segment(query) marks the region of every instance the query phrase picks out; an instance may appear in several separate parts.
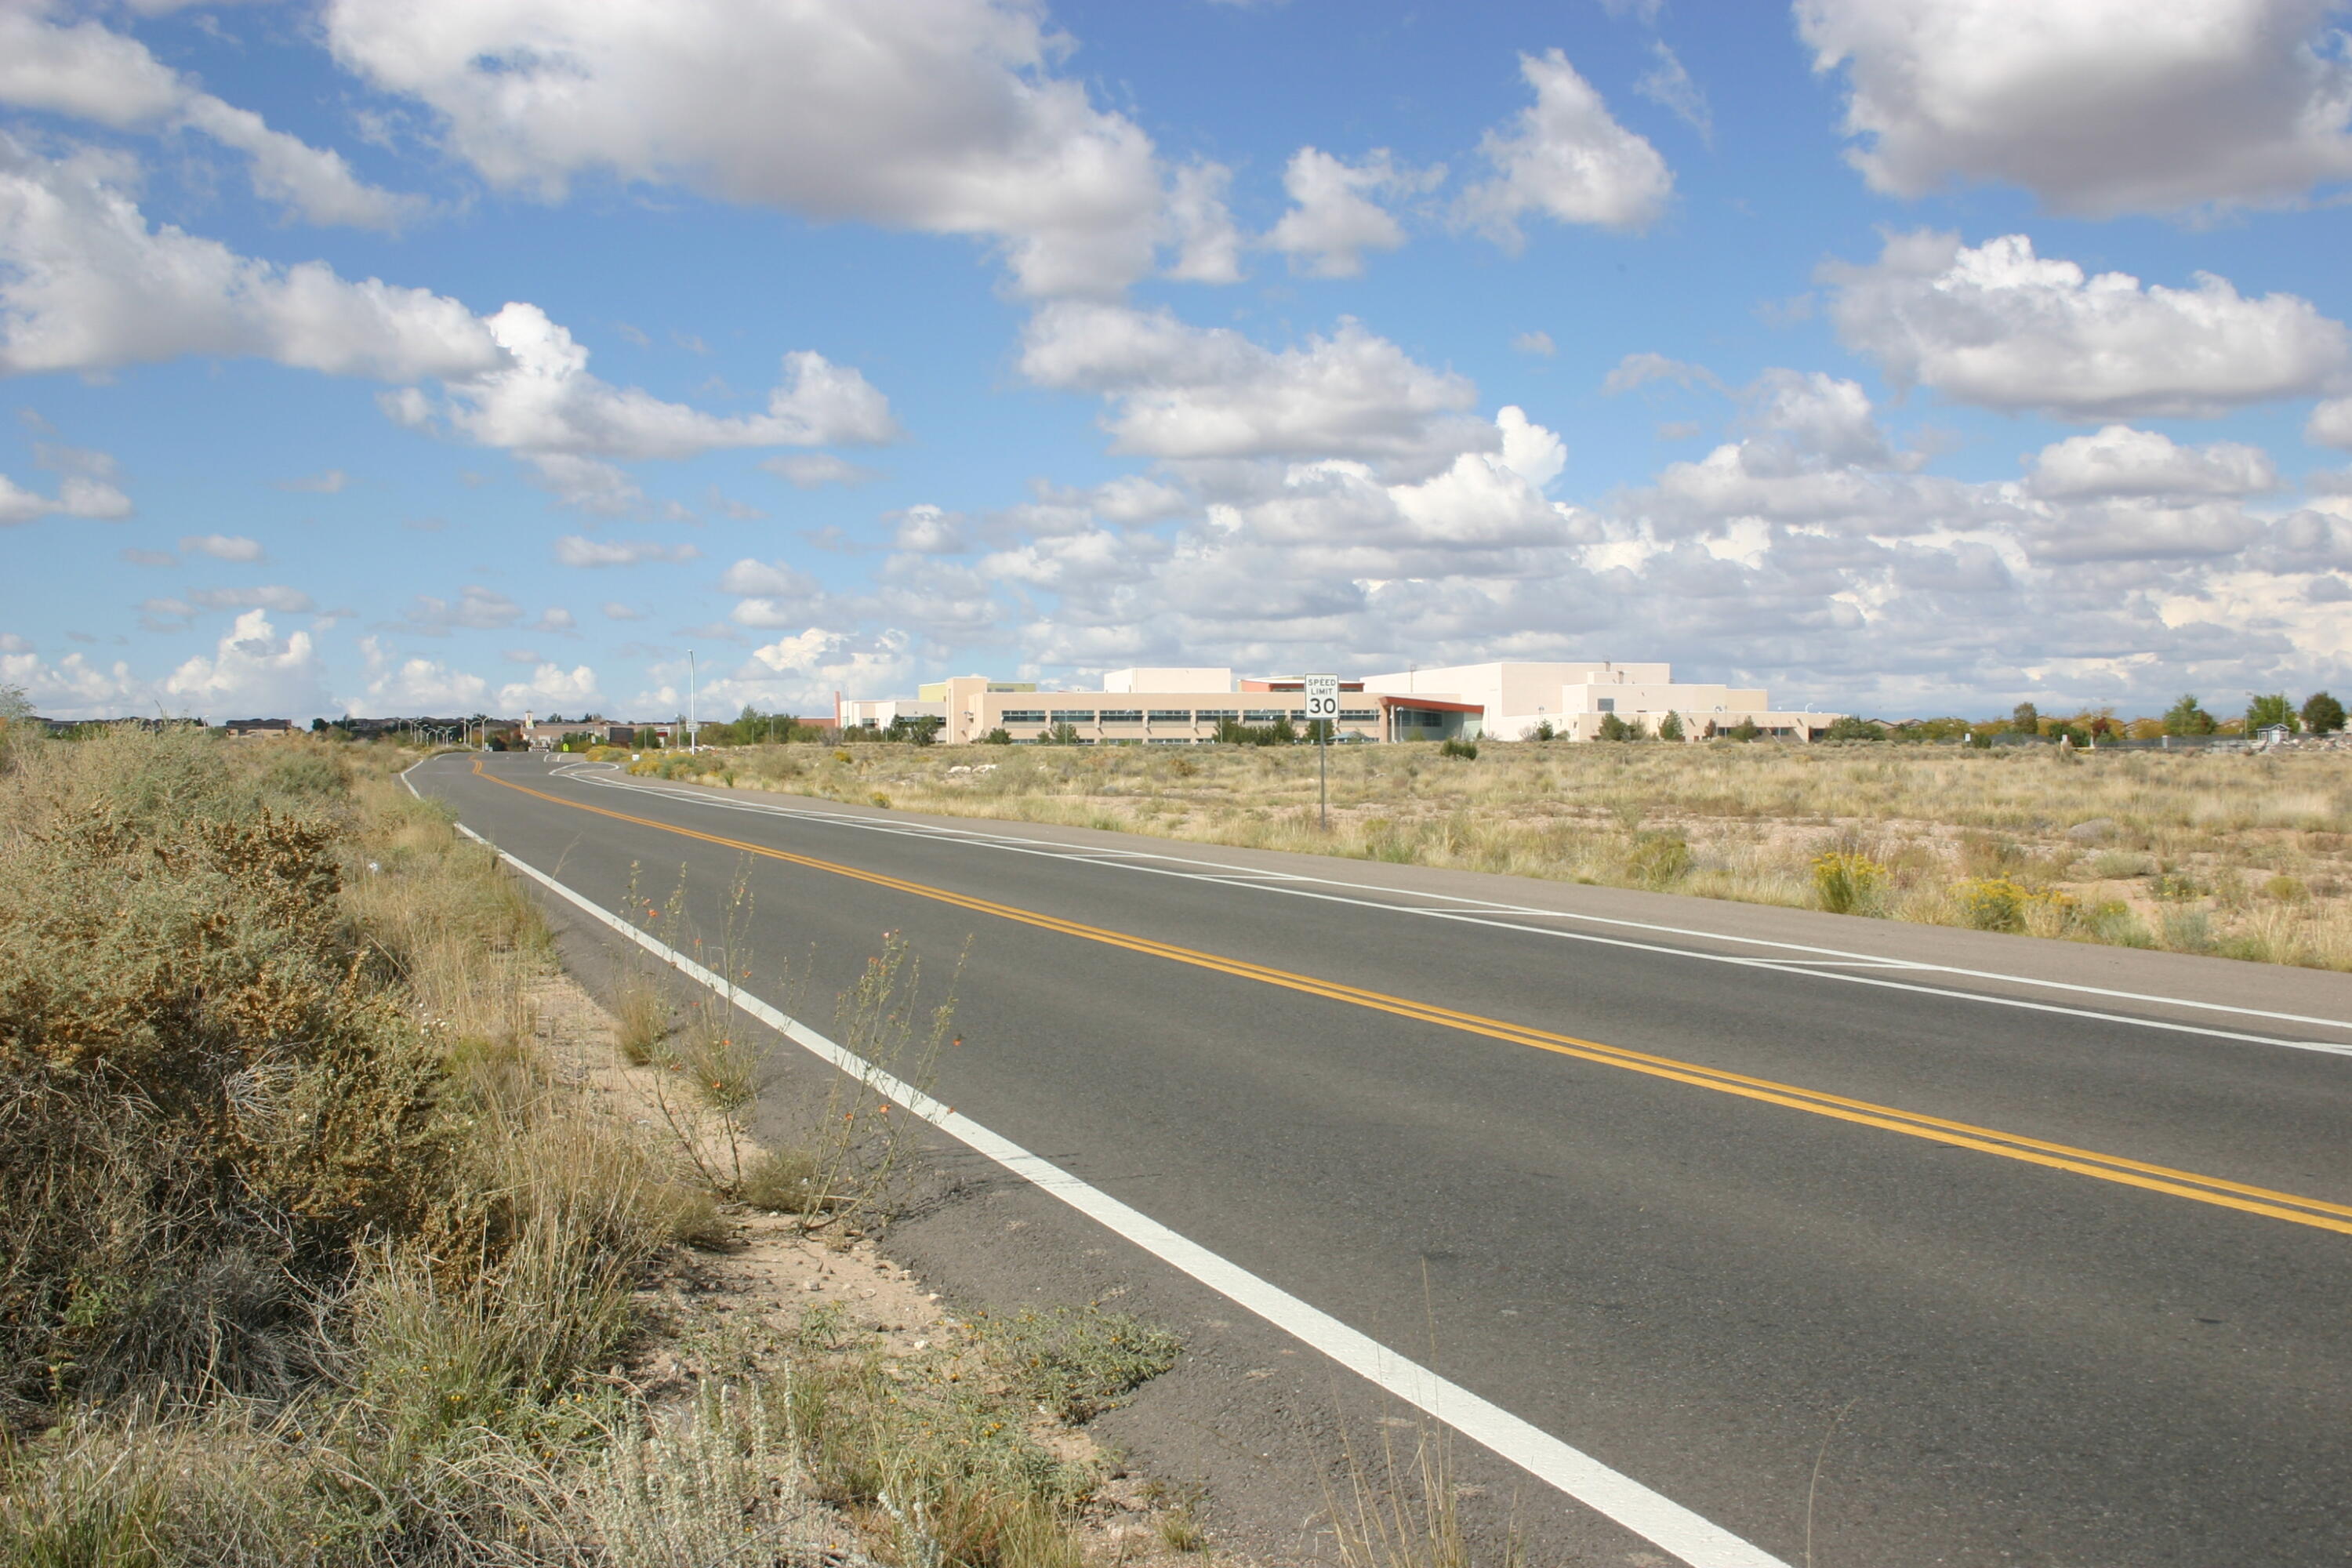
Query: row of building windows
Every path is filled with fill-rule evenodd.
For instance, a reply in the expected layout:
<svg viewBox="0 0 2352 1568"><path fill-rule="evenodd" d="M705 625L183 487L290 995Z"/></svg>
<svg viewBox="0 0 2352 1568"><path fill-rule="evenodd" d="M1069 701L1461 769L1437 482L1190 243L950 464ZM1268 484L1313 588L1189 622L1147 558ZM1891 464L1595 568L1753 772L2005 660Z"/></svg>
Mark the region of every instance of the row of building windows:
<svg viewBox="0 0 2352 1568"><path fill-rule="evenodd" d="M1213 724L1231 720L1255 724L1269 724L1286 719L1298 723L1303 720L1296 709L1267 710L1004 710L998 721L1006 726L1062 724L1134 724L1138 723ZM1343 710L1339 716L1343 722L1368 723L1378 721L1378 710ZM1426 721L1442 721L1433 713ZM1407 721L1415 721L1414 716L1408 712Z"/></svg>

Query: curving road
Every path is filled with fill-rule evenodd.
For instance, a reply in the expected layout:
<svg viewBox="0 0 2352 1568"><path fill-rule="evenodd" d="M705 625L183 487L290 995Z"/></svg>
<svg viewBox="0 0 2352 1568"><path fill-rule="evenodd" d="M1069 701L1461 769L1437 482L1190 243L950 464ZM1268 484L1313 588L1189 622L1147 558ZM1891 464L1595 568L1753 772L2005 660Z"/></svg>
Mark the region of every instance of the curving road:
<svg viewBox="0 0 2352 1568"><path fill-rule="evenodd" d="M1455 1384L1752 1550L1754 1563L2283 1566L2352 1559L2352 978L1604 890L665 786L534 758L445 756L410 775L499 848L607 910L683 879L694 923L716 931L730 883L745 876L754 900L754 992L788 954L829 997L893 930L938 963L969 946L940 1100L1346 1329L1442 1366ZM1631 1531L1563 1494L1527 1517L1548 1553L1622 1563L1741 1560L1704 1534Z"/></svg>

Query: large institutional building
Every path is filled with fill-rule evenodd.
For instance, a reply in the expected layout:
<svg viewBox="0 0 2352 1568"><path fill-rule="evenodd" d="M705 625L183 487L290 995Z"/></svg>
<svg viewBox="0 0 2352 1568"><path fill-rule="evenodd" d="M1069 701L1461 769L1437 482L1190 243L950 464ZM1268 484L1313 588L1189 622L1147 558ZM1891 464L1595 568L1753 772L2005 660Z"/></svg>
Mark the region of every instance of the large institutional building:
<svg viewBox="0 0 2352 1568"><path fill-rule="evenodd" d="M1773 735L1807 741L1842 715L1773 709L1764 689L1675 682L1666 664L1496 662L1342 679L1337 734L1375 741L1530 738L1547 724L1559 739L1596 739L1609 715L1653 735L1673 712L1689 741L1747 725ZM973 743L1002 728L1016 741L1034 740L1067 723L1081 741L1185 743L1213 740L1224 721L1251 725L1303 721L1303 676L1241 678L1223 668L1140 668L1109 672L1100 691L1043 691L1034 684L967 676L925 684L912 699L850 699L839 706L842 725L886 727L899 720L937 719L944 743Z"/></svg>

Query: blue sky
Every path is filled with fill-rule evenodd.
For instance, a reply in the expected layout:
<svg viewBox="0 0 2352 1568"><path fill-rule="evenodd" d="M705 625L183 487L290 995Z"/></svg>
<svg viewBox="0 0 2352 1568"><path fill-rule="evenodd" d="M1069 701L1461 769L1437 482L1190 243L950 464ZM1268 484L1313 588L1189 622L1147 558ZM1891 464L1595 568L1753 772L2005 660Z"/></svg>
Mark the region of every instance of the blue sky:
<svg viewBox="0 0 2352 1568"><path fill-rule="evenodd" d="M1892 715L2101 702L2147 711L2191 689L2227 710L2250 691L2340 685L2352 636L2352 290L2346 279L2352 72L2333 0L1826 0L1412 6L1362 0L1029 5L1014 0L328 0L324 5L0 2L0 677L54 714L674 713L693 649L708 708L829 712L833 691L885 696L950 671L1072 683L1137 662L1363 671L1494 658L1671 658L1687 679L1767 684L1781 702Z"/></svg>

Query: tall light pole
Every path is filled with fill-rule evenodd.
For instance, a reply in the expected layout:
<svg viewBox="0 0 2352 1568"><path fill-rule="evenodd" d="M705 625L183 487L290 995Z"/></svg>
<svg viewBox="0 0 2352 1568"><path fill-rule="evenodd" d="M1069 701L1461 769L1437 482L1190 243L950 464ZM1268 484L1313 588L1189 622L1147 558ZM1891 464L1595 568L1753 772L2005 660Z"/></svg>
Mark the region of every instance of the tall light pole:
<svg viewBox="0 0 2352 1568"><path fill-rule="evenodd" d="M696 656L694 650L689 649L689 684L688 745L689 753L698 751L698 726L696 719L696 691L697 677Z"/></svg>

